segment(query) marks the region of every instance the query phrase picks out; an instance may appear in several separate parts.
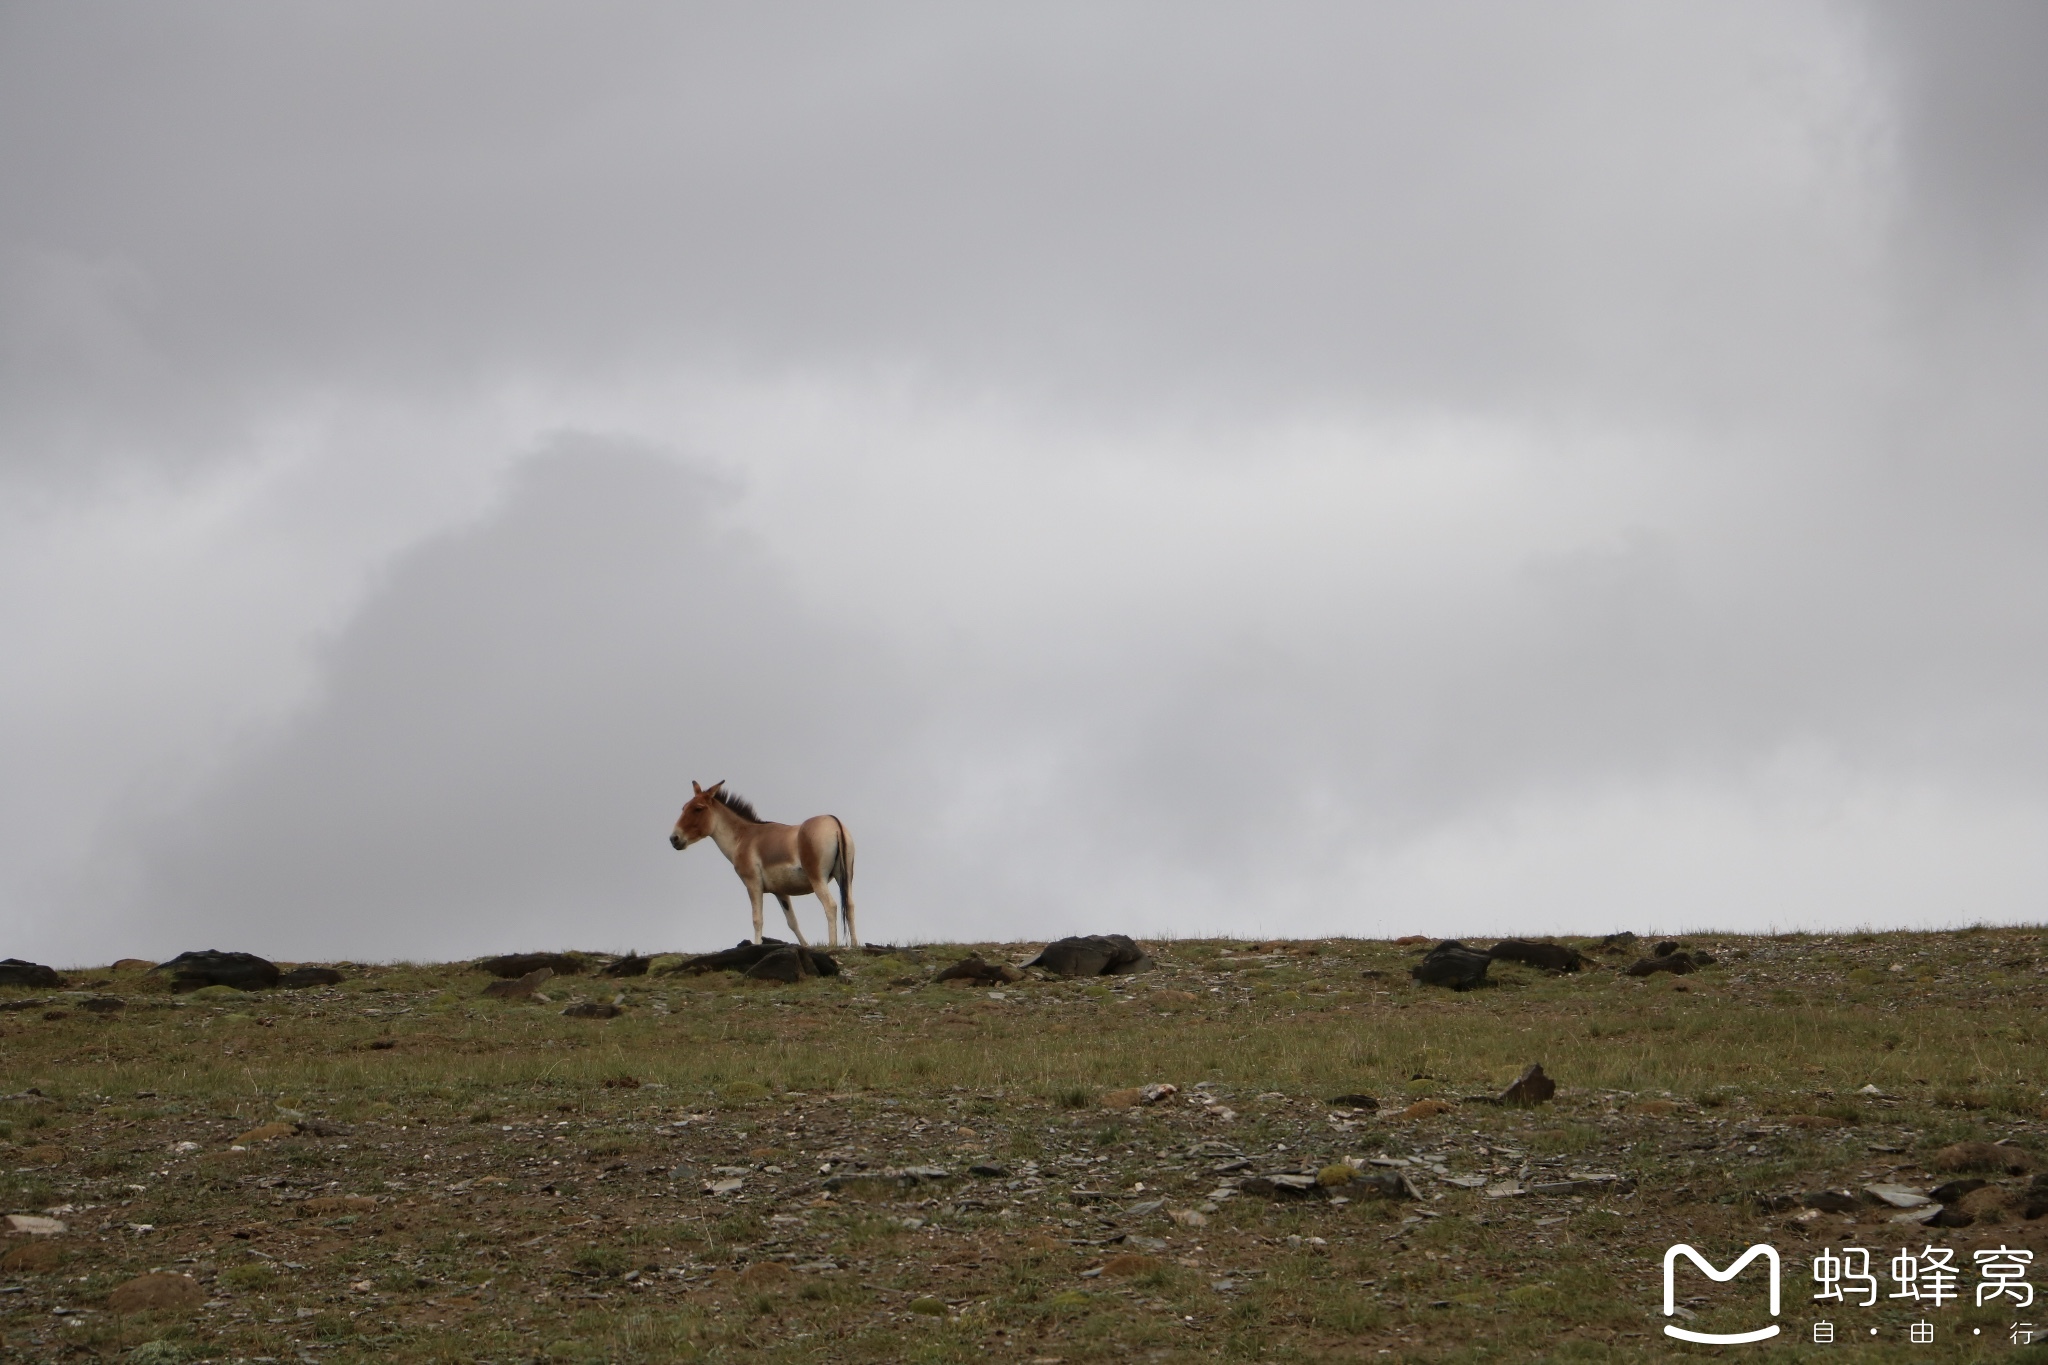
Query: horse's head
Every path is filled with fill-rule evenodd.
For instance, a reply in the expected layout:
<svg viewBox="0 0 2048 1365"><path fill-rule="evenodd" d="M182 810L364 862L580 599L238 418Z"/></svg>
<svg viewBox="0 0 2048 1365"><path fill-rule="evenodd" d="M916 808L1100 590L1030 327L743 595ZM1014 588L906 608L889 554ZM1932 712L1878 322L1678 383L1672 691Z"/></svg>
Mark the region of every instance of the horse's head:
<svg viewBox="0 0 2048 1365"><path fill-rule="evenodd" d="M724 782L720 780L707 789L693 781L693 796L683 809L672 831L670 842L673 849L682 850L690 843L709 837L711 832L712 810Z"/></svg>

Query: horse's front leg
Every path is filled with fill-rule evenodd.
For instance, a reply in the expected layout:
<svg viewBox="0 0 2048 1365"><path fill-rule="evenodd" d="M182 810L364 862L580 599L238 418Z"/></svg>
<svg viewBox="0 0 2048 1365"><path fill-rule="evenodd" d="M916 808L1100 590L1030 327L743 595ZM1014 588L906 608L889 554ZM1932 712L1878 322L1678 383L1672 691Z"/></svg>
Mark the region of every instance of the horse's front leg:
<svg viewBox="0 0 2048 1365"><path fill-rule="evenodd" d="M799 945L807 948L809 946L802 933L790 899L786 894L776 893L776 897L781 907L787 922Z"/></svg>
<svg viewBox="0 0 2048 1365"><path fill-rule="evenodd" d="M745 884L750 897L752 918L752 942L757 945L763 941L763 889L758 881L747 880Z"/></svg>

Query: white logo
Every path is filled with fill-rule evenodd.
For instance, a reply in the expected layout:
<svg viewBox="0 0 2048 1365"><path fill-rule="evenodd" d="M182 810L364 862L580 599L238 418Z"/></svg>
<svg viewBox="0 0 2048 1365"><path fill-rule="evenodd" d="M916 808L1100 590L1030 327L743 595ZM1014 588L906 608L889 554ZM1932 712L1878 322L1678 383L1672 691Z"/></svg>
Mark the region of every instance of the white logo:
<svg viewBox="0 0 2048 1365"><path fill-rule="evenodd" d="M1685 1256L1712 1280L1723 1283L1731 1280L1758 1256L1767 1259L1770 1270L1770 1315L1776 1318L1780 1311L1780 1260L1775 1248L1765 1244L1753 1245L1724 1271L1718 1270L1689 1244L1676 1244L1667 1249L1663 1259L1664 1314L1668 1317L1676 1314L1674 1265L1679 1256ZM1663 1330L1668 1337L1704 1344L1737 1344L1761 1341L1777 1335L1781 1329L1775 1324L1752 1331L1739 1333L1702 1333L1668 1325Z"/></svg>

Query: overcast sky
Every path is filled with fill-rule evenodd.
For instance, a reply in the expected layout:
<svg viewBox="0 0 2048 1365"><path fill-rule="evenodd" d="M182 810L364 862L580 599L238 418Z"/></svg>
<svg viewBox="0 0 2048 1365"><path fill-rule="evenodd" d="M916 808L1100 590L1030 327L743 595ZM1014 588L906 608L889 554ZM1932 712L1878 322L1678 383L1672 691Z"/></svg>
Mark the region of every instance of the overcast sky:
<svg viewBox="0 0 2048 1365"><path fill-rule="evenodd" d="M527 948L704 949L747 931L746 895L715 849L665 842L691 781L726 780L777 820L836 812L860 841L856 896L868 940L1036 939L1067 932L1288 936L1916 926L2048 920L2048 15L2041 4L836 5L70 4L0 4L0 953L71 964L219 946L285 959L439 957Z"/></svg>

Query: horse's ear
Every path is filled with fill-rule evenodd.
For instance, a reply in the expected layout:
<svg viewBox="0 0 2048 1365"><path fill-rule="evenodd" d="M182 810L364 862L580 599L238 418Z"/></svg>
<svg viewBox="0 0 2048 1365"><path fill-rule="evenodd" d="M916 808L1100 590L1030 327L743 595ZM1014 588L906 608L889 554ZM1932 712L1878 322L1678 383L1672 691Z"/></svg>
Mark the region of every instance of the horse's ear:
<svg viewBox="0 0 2048 1365"><path fill-rule="evenodd" d="M724 786L725 780L721 779L710 787L706 790L708 794L716 794Z"/></svg>
<svg viewBox="0 0 2048 1365"><path fill-rule="evenodd" d="M704 789L699 784L693 780L692 782L693 790L693 794L697 795L701 795Z"/></svg>

